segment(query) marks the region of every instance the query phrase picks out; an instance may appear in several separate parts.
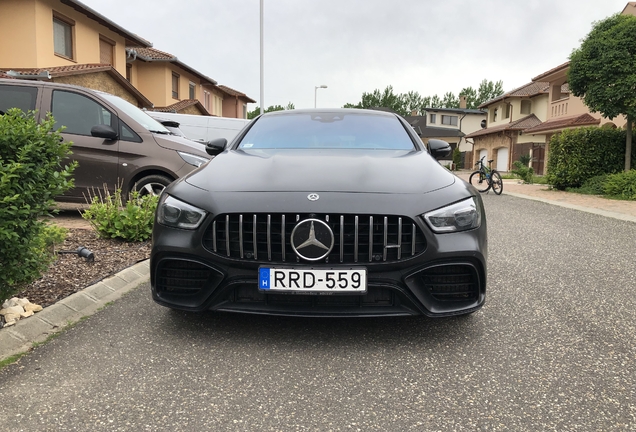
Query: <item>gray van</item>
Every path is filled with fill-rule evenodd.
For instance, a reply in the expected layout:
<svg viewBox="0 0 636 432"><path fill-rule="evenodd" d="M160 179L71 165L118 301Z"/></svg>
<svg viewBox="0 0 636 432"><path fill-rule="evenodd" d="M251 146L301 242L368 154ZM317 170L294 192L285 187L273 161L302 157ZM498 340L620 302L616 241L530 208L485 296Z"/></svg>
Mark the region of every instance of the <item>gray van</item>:
<svg viewBox="0 0 636 432"><path fill-rule="evenodd" d="M61 134L64 139L73 142L71 158L80 164L74 172L75 187L64 195L56 198L58 201L83 202L88 188L102 189L105 184L112 191L120 184L125 195L136 188L142 194L159 194L168 184L209 161L210 157L205 151L204 145L172 134L165 127L132 104L114 95L77 86L38 81L11 79L0 79L0 115L14 107L26 110L37 110L37 120L43 119L48 111L53 114L57 127L66 126Z"/></svg>

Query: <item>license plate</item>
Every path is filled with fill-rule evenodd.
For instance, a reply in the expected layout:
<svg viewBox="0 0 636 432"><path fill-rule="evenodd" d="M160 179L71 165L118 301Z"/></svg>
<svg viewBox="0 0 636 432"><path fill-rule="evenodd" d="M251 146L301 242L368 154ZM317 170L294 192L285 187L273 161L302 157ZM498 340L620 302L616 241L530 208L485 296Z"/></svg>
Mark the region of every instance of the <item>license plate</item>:
<svg viewBox="0 0 636 432"><path fill-rule="evenodd" d="M366 269L362 268L346 269L323 269L301 268L269 268L261 267L259 270L259 289L264 291L291 292L334 293L366 293L367 285Z"/></svg>

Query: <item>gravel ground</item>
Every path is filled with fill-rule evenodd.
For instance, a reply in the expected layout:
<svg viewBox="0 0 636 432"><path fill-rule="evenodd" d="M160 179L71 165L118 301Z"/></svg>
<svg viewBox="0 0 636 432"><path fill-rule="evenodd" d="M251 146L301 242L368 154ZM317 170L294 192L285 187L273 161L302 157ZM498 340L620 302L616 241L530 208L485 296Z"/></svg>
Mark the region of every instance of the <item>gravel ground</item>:
<svg viewBox="0 0 636 432"><path fill-rule="evenodd" d="M94 261L89 261L75 254L58 254L56 261L52 263L47 272L15 296L22 298L26 298L33 303L46 307L62 299L126 268L150 257L150 241L141 243L137 242L132 243L111 239L100 239L88 223L76 214L63 214L55 219L55 223L68 229L68 234L63 244L58 247L56 251L76 251L80 247L85 247L94 253Z"/></svg>

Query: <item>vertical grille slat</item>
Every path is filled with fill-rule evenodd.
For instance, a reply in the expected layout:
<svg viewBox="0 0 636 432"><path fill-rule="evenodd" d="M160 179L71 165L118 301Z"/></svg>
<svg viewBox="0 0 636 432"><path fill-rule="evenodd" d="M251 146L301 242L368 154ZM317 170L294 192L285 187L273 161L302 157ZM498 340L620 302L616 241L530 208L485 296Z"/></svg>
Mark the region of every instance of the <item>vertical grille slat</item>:
<svg viewBox="0 0 636 432"><path fill-rule="evenodd" d="M394 262L408 259L421 253L426 247L426 239L412 219L402 216L381 215L285 214L242 214L219 214L204 234L203 245L209 251L231 259L255 262L304 262L290 246L292 231L298 222L311 218L325 221L330 227L334 235L333 251L320 262L351 264L365 262L368 255L368 263Z"/></svg>
<svg viewBox="0 0 636 432"><path fill-rule="evenodd" d="M244 249L243 228L243 214L239 215L239 244L240 258L243 259L244 257Z"/></svg>

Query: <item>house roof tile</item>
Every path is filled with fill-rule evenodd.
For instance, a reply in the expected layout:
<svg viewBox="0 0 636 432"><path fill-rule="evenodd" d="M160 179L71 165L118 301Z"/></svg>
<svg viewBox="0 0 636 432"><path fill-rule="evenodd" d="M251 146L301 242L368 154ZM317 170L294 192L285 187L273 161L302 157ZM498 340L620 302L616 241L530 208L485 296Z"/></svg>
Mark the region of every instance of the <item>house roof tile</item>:
<svg viewBox="0 0 636 432"><path fill-rule="evenodd" d="M134 95L140 104L145 107L152 107L152 102L148 99L127 80L109 64L73 64L75 65L40 68L22 68L4 69L0 71L5 73L10 71L15 71L22 75L37 75L47 71L51 78L101 72L106 72L129 92ZM13 76L16 78L20 78L20 76Z"/></svg>
<svg viewBox="0 0 636 432"><path fill-rule="evenodd" d="M172 112L177 113L187 108L192 106L196 106L201 112L204 115L210 116L211 115L203 105L198 100L194 99L186 99L165 107L154 107L152 111L163 112Z"/></svg>
<svg viewBox="0 0 636 432"><path fill-rule="evenodd" d="M234 96L245 99L247 102L251 103L255 103L256 101L252 99L245 94L239 91L233 89L224 85L218 85L217 88L223 92L231 96Z"/></svg>
<svg viewBox="0 0 636 432"><path fill-rule="evenodd" d="M177 57L172 54L158 50L154 48L147 48L127 47L126 50L129 53L134 53L138 59L148 62L168 62L176 65L190 73L197 76L204 81L203 84L211 84L216 85L217 83L215 80L203 74L191 67L180 61Z"/></svg>
<svg viewBox="0 0 636 432"><path fill-rule="evenodd" d="M532 79L533 83L535 81L541 81L546 77L547 77L555 73L563 70L569 68L569 66L570 62L568 61L537 76L533 78Z"/></svg>
<svg viewBox="0 0 636 432"><path fill-rule="evenodd" d="M534 127L540 124L542 121L533 114L527 116L512 122L501 125L496 126L483 129L473 132L465 137L468 138L472 138L480 136L488 135L494 133L505 131L516 131L523 130Z"/></svg>
<svg viewBox="0 0 636 432"><path fill-rule="evenodd" d="M507 97L530 97L535 96L541 94L547 93L549 88L549 83L545 82L532 82L522 86L505 93L478 106L478 108L484 108Z"/></svg>
<svg viewBox="0 0 636 432"><path fill-rule="evenodd" d="M601 120L595 118L588 113L586 113L581 115L547 121L525 130L524 133L529 134L545 133L548 132L561 130L566 128L579 127L599 124Z"/></svg>

